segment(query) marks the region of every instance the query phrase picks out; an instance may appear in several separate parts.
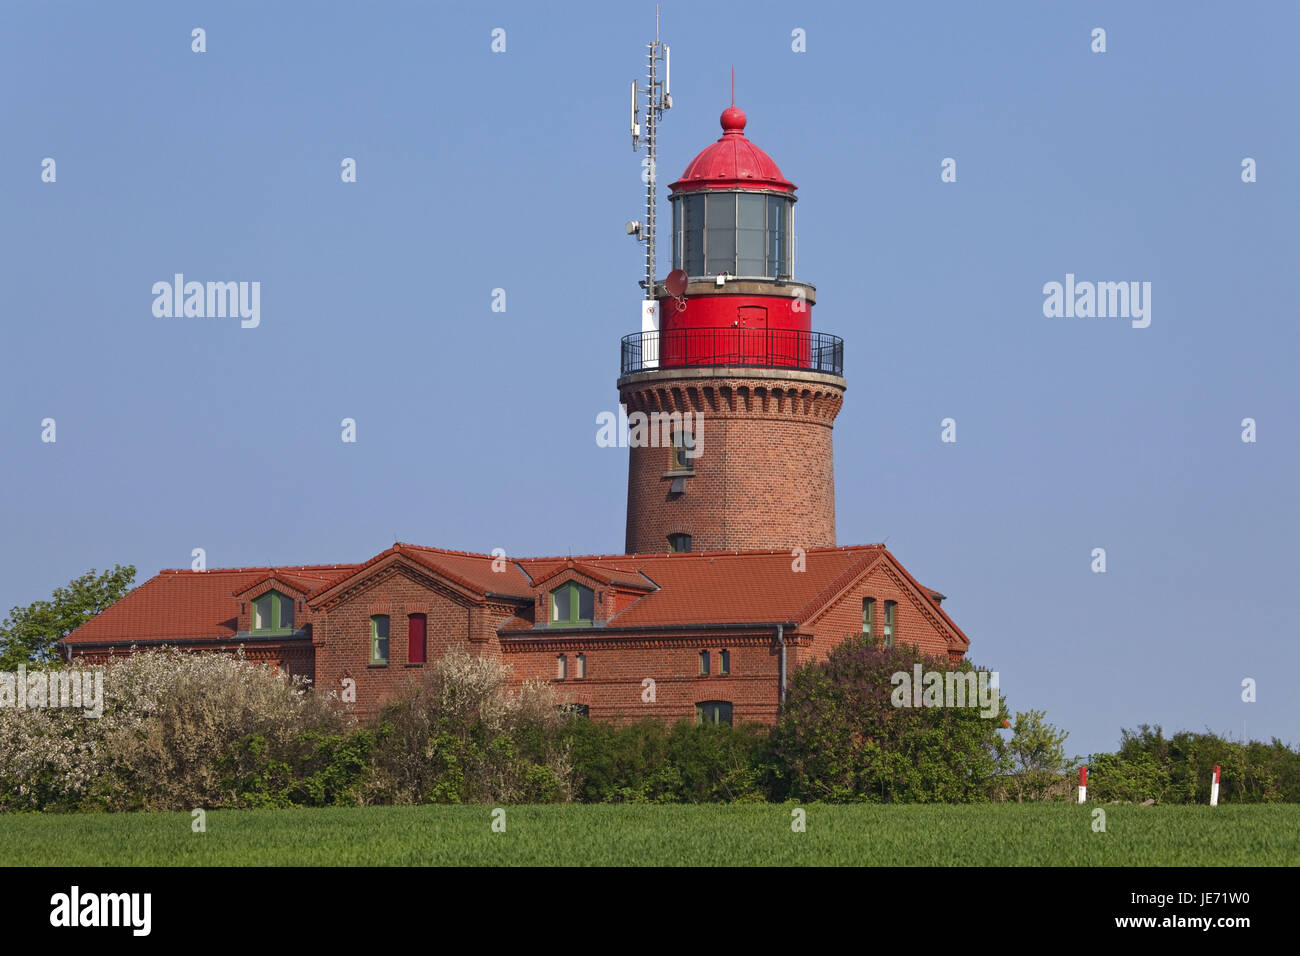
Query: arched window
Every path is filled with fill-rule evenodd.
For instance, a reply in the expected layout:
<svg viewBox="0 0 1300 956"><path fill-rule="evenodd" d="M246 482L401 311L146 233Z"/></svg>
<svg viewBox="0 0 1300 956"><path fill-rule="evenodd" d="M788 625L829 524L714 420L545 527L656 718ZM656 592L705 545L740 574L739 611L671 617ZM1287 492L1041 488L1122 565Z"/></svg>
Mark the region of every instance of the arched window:
<svg viewBox="0 0 1300 956"><path fill-rule="evenodd" d="M592 624L594 616L594 591L571 580L551 592L551 611L550 624L554 626L567 626Z"/></svg>
<svg viewBox="0 0 1300 956"><path fill-rule="evenodd" d="M253 601L253 607L251 629L252 633L292 632L294 625L294 600L276 591L268 591Z"/></svg>
<svg viewBox="0 0 1300 956"><path fill-rule="evenodd" d="M689 553L691 550L691 535L686 533L673 533L668 536L670 551L674 553Z"/></svg>
<svg viewBox="0 0 1300 956"><path fill-rule="evenodd" d="M567 676L567 658L565 654L561 654L557 656L556 680L565 680Z"/></svg>
<svg viewBox="0 0 1300 956"><path fill-rule="evenodd" d="M886 647L893 647L897 634L897 602L890 600L886 600L884 608L883 640Z"/></svg>
<svg viewBox="0 0 1300 956"><path fill-rule="evenodd" d="M371 626L371 664L387 664L389 660L389 615L374 615L370 618Z"/></svg>
<svg viewBox="0 0 1300 956"><path fill-rule="evenodd" d="M863 601L862 632L865 636L870 637L874 636L875 598L871 597L865 597Z"/></svg>
<svg viewBox="0 0 1300 956"><path fill-rule="evenodd" d="M585 654L579 653L576 659L576 668L575 679L584 679L587 675L587 660Z"/></svg>
<svg viewBox="0 0 1300 956"><path fill-rule="evenodd" d="M728 650L724 649L720 651L719 660L719 673L724 676L730 674L730 654Z"/></svg>
<svg viewBox="0 0 1300 956"><path fill-rule="evenodd" d="M699 655L699 659L700 675L707 676L710 672L710 653L706 650L702 650Z"/></svg>

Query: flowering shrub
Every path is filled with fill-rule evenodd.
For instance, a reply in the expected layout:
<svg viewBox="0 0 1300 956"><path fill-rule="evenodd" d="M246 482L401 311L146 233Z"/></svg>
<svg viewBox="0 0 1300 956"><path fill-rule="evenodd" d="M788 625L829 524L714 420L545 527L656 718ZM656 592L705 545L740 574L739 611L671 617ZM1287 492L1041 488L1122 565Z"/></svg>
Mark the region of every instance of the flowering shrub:
<svg viewBox="0 0 1300 956"><path fill-rule="evenodd" d="M558 709L553 687L543 682L527 682L515 694L508 690L509 667L456 649L430 665L422 678L386 707L380 719L381 735L374 752L371 799L380 802L416 803L433 802L549 802L571 798L569 747L563 735L567 717Z"/></svg>
<svg viewBox="0 0 1300 956"><path fill-rule="evenodd" d="M543 802L570 799L572 770L564 730L569 719L558 709L551 686L532 682L511 693L507 666L460 652L450 653L426 669L424 680L412 683L371 726L358 726L329 696L312 694L304 680L287 678L237 656L167 650L136 653L105 666L103 715L89 720L80 709L0 709L0 810L172 810L196 808L478 801Z"/></svg>
<svg viewBox="0 0 1300 956"><path fill-rule="evenodd" d="M0 709L0 809L175 809L241 805L228 777L248 751L240 746L251 736L265 741L257 759L282 759L291 756L303 732L335 730L341 723L326 700L312 695L302 679L292 680L244 660L242 655L192 654L172 649L133 654L105 666L103 716L88 720L79 709Z"/></svg>

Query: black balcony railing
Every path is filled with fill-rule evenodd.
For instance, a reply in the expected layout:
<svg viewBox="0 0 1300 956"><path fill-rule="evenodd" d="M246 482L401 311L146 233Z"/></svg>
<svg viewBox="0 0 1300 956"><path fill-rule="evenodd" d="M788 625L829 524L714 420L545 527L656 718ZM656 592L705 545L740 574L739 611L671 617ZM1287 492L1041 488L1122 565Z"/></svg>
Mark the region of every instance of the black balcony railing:
<svg viewBox="0 0 1300 956"><path fill-rule="evenodd" d="M814 371L843 376L843 339L826 333L784 330L736 328L732 327L643 332L626 335L621 339L621 375L658 369L692 367L749 367L782 368Z"/></svg>

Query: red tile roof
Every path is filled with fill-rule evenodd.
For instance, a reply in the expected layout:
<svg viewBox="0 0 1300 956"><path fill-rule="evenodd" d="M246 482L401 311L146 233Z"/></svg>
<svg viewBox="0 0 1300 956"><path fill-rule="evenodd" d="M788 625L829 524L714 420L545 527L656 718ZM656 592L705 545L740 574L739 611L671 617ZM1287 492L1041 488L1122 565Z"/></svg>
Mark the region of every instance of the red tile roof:
<svg viewBox="0 0 1300 956"><path fill-rule="evenodd" d="M180 640L200 638L229 638L235 636L239 602L233 596L276 573L290 583L313 586L337 576L352 565L218 569L198 572L189 570L165 570L136 588L110 607L75 630L63 640L69 643L119 642L139 640Z"/></svg>
<svg viewBox="0 0 1300 956"><path fill-rule="evenodd" d="M610 626L627 627L730 623L772 623L801 621L800 614L833 584L854 568L858 574L884 551L882 545L841 548L813 549L806 552L806 570L795 572L790 551L724 552L574 558L576 562L628 576L638 571L658 587L609 621ZM532 562L522 562L532 574Z"/></svg>
<svg viewBox="0 0 1300 956"><path fill-rule="evenodd" d="M530 601L538 584L568 567L610 584L646 591L607 624L616 628L735 624L804 623L873 565L887 557L925 599L935 592L918 584L881 544L807 550L802 571L794 571L790 551L729 551L676 554L604 555L507 559L504 571L493 571L494 556L398 543L362 564L209 570L204 572L164 570L64 639L69 643L235 637L239 602L234 596L273 575L313 596L320 596L386 560L403 558L432 570L481 600L488 594L502 594ZM969 641L937 603L926 601L965 643ZM512 618L502 629L514 631L532 626L524 618Z"/></svg>
<svg viewBox="0 0 1300 956"><path fill-rule="evenodd" d="M405 544L399 544L394 546L417 561L446 575L469 589L481 594L501 594L527 597L531 596L531 584L513 560L507 556L504 560L504 570L494 572L493 563L499 559L492 555L478 554Z"/></svg>

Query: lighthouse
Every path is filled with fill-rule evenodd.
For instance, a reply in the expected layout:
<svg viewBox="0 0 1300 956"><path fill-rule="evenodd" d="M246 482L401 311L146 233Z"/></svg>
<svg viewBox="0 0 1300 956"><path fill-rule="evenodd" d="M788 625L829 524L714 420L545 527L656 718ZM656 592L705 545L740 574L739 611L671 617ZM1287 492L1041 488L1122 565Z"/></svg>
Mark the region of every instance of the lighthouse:
<svg viewBox="0 0 1300 956"><path fill-rule="evenodd" d="M670 185L672 269L664 279L647 281L648 316L642 331L623 336L618 391L629 417L651 422L650 441L630 442L626 553L831 547L836 546L832 430L845 390L842 339L813 327L816 288L796 274L794 248L795 186L767 153L746 136L747 116L734 103L720 114L721 136L692 159L679 179Z"/></svg>

